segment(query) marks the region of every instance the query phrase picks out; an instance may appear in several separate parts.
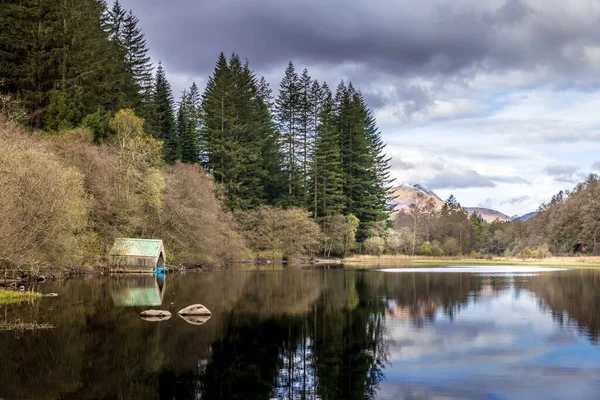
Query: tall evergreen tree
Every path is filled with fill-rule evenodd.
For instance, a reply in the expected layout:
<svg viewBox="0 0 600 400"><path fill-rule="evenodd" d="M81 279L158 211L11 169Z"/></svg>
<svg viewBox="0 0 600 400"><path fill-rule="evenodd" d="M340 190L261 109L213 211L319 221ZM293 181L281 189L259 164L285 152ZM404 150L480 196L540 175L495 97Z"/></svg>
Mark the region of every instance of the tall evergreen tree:
<svg viewBox="0 0 600 400"><path fill-rule="evenodd" d="M156 133L156 137L163 140L163 154L164 160L168 163L175 163L180 157L180 147L179 138L177 132L173 108L174 101L171 88L161 63L159 62L156 74L153 96L153 125Z"/></svg>
<svg viewBox="0 0 600 400"><path fill-rule="evenodd" d="M257 94L258 98L256 108L257 117L261 124L263 135L261 154L261 158L262 184L264 188L265 200L266 204L276 205L280 204L286 192L286 178L283 168L283 154L281 150L279 134L273 121L274 101L271 88L262 76L257 87Z"/></svg>
<svg viewBox="0 0 600 400"><path fill-rule="evenodd" d="M213 174L215 181L224 185L226 178L226 172L231 161L228 156L226 143L232 116L231 108L229 102L232 83L228 64L224 53L220 53L213 74L209 79L205 90L202 96L202 101L201 106L203 122L201 132L201 151L203 164L206 169Z"/></svg>
<svg viewBox="0 0 600 400"><path fill-rule="evenodd" d="M368 109L361 94L355 90L351 83L347 86L342 83L338 86L336 95L337 123L340 133L340 144L344 177L345 213L355 215L359 218L360 222L356 240L363 241L368 235L370 230L377 222L385 220L388 214L389 166L389 160L383 152L385 146L382 142L372 114Z"/></svg>
<svg viewBox="0 0 600 400"><path fill-rule="evenodd" d="M123 27L127 14L125 9L123 8L118 0L116 0L110 10L107 11L108 28L109 36L110 40L116 43L120 46L124 46L121 42L122 37L123 33Z"/></svg>
<svg viewBox="0 0 600 400"><path fill-rule="evenodd" d="M299 144L298 155L298 159L301 176L301 190L304 197L303 206L309 202L308 194L308 184L310 164L310 150L313 143L314 133L311 129L313 115L311 112L311 92L312 80L308 73L308 71L305 67L298 81L298 120L299 124L298 139Z"/></svg>
<svg viewBox="0 0 600 400"><path fill-rule="evenodd" d="M259 84L247 63L243 65L238 55L233 54L228 62L222 53L218 60L213 74L202 97L201 151L205 168L214 174L215 180L223 185L227 196L227 205L233 209L245 209L276 200L278 183L276 170L280 168L275 134L267 103L268 87Z"/></svg>
<svg viewBox="0 0 600 400"><path fill-rule="evenodd" d="M200 96L198 88L194 81L188 93L184 91L179 107L178 114L178 130L181 143L181 158L183 163L195 163L199 162L199 149L198 145L199 135L199 106Z"/></svg>
<svg viewBox="0 0 600 400"><path fill-rule="evenodd" d="M339 133L336 126L334 111L334 105L332 94L325 82L320 90L323 95L319 115L320 122L317 129L317 136L312 157L311 180L311 203L309 207L316 219L320 219L344 212L343 172L339 138Z"/></svg>
<svg viewBox="0 0 600 400"><path fill-rule="evenodd" d="M36 127L43 127L44 121L58 121L61 115L70 115L56 106L64 102L60 99L69 99L66 103L80 100L83 114L94 112L100 107L113 110L122 106L119 100L118 70L117 65L119 56L110 42L104 21L105 5L102 0L87 0L56 2L24 1L5 1L0 4L0 75L5 83L2 90L14 93L21 99L31 116L31 124ZM77 124L81 118L74 120L59 121L55 126L66 126ZM54 101L51 111L54 115L46 116L47 106Z"/></svg>
<svg viewBox="0 0 600 400"><path fill-rule="evenodd" d="M120 44L122 44L124 51L124 59L125 71L130 79L132 86L128 94L131 98L133 104L133 108L142 116L147 116L147 107L151 100L152 84L152 66L148 53L148 49L144 35L138 27L139 20L130 9L123 22Z"/></svg>
<svg viewBox="0 0 600 400"><path fill-rule="evenodd" d="M288 206L301 206L305 200L304 195L301 190L302 178L302 171L298 161L299 146L298 137L300 129L299 97L299 79L292 62L290 62L287 67L283 78L280 84L280 90L278 98L276 100L276 119L279 130L284 153L284 169L287 176L287 193L283 203Z"/></svg>

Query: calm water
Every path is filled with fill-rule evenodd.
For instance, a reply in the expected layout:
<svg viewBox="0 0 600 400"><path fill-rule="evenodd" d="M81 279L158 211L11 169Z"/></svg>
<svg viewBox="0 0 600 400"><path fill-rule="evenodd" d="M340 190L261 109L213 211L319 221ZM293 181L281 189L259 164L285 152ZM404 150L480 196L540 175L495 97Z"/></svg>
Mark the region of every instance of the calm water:
<svg viewBox="0 0 600 400"><path fill-rule="evenodd" d="M41 292L59 292L59 298L44 298L32 304L0 306L0 320L51 323L55 329L30 332L0 332L0 399L459 399L600 399L600 271L586 270L552 271L494 270L465 269L398 272L299 269L219 272L170 275L158 283L153 277L94 278L40 285ZM176 315L178 310L193 303L204 303L214 315L202 325L187 322ZM139 318L140 311L151 308L169 309L175 315L169 321L148 322Z"/></svg>

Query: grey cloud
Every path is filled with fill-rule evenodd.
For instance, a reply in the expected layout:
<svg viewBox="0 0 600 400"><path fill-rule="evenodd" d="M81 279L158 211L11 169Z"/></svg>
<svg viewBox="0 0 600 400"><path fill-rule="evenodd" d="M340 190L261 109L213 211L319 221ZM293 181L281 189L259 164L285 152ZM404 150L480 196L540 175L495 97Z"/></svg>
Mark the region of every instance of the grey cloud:
<svg viewBox="0 0 600 400"><path fill-rule="evenodd" d="M511 198L503 201L499 204L503 205L507 205L507 204L511 205L515 205L520 204L530 199L530 197L526 195L522 196L520 196Z"/></svg>
<svg viewBox="0 0 600 400"><path fill-rule="evenodd" d="M590 13L587 7L564 7L562 2L504 1L476 1L454 2L435 0L417 7L409 0L390 2L384 0L362 1L333 0L326 2L315 0L252 0L179 0L176 5L162 0L122 0L123 6L135 9L155 58L162 58L170 73L206 76L210 74L219 51L236 52L250 59L250 64L261 73L283 67L288 60L323 70L343 68L350 79L363 81L361 85L364 89L374 82L396 85L399 78L425 78L431 81L465 82L480 72L547 69L546 83L559 87L581 86L589 88L592 81L598 83L598 65L585 57L586 46L600 45L600 35L596 19L586 18ZM398 94L400 102L407 96L407 112L426 104L429 100L401 90Z"/></svg>
<svg viewBox="0 0 600 400"><path fill-rule="evenodd" d="M552 176L555 180L559 182L572 183L577 182L576 174L580 168L576 166L572 165L564 164L557 164L545 167L544 171L547 175Z"/></svg>
<svg viewBox="0 0 600 400"><path fill-rule="evenodd" d="M520 183L529 184L530 182L523 178L518 176L488 176L489 179L495 182L508 183Z"/></svg>
<svg viewBox="0 0 600 400"><path fill-rule="evenodd" d="M425 181L427 186L433 189L440 189L449 188L456 189L463 188L486 187L496 187L495 183L486 177L481 175L474 170L465 170L467 171L453 172L443 172L437 175L432 179Z"/></svg>
<svg viewBox="0 0 600 400"><path fill-rule="evenodd" d="M423 86L419 86L413 85L405 92L403 96L399 96L405 99L403 109L403 113L400 118L404 120L409 120L412 115L417 112L421 112L429 107L433 104L433 97L429 90Z"/></svg>
<svg viewBox="0 0 600 400"><path fill-rule="evenodd" d="M401 160L397 158L393 158L391 162L391 168L393 169L410 170L415 168L417 165L411 162L406 162Z"/></svg>
<svg viewBox="0 0 600 400"><path fill-rule="evenodd" d="M533 13L533 9L526 4L522 1L518 0L508 0L504 5L500 7L497 11L490 19L494 22L498 22L508 24L516 24L524 21Z"/></svg>
<svg viewBox="0 0 600 400"><path fill-rule="evenodd" d="M488 198L486 198L486 199L478 204L478 207L487 208L491 209L493 207L493 203L492 199Z"/></svg>
<svg viewBox="0 0 600 400"><path fill-rule="evenodd" d="M599 162L595 162L592 166L592 169L596 171L600 171L600 161L597 161Z"/></svg>

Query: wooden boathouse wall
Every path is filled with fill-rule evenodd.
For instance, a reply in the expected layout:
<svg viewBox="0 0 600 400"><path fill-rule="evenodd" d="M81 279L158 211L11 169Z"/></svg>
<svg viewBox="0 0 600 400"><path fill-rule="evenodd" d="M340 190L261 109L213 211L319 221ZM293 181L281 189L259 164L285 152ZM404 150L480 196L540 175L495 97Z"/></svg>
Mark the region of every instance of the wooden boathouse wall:
<svg viewBox="0 0 600 400"><path fill-rule="evenodd" d="M165 266L166 258L163 242L159 239L145 239L123 238L117 238L109 254L110 272L152 272L155 268Z"/></svg>

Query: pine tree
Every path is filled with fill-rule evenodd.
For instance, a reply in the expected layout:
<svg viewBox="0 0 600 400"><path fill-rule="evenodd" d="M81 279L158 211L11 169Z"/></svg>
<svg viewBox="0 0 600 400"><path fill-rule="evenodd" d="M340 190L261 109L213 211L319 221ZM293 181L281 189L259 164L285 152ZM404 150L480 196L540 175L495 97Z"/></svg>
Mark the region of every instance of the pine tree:
<svg viewBox="0 0 600 400"><path fill-rule="evenodd" d="M360 222L356 240L361 241L367 238L369 231L377 222L386 220L389 209L387 200L389 188L389 160L383 153L385 146L381 140L373 117L360 93L356 91L351 83L347 86L342 82L338 87L335 104L337 108L337 124L340 134L340 142L344 179L345 213L353 214L359 218Z"/></svg>
<svg viewBox="0 0 600 400"><path fill-rule="evenodd" d="M227 152L227 138L233 113L228 102L231 91L231 76L225 54L220 52L213 74L209 79L205 90L202 96L201 108L202 112L201 146L202 162L206 170L213 174L215 181L224 185L226 178L226 172L230 163Z"/></svg>
<svg viewBox="0 0 600 400"><path fill-rule="evenodd" d="M153 96L153 121L152 125L154 126L157 138L163 140L163 157L166 162L171 164L176 162L180 157L180 145L173 112L173 97L171 88L161 63L159 63L156 74Z"/></svg>
<svg viewBox="0 0 600 400"><path fill-rule="evenodd" d="M273 121L274 103L271 87L262 76L257 87L257 100L256 113L263 133L261 155L261 183L264 189L265 203L272 205L278 205L282 200L286 191L286 176L283 169L283 154L281 151L279 134Z"/></svg>
<svg viewBox="0 0 600 400"><path fill-rule="evenodd" d="M116 43L120 46L124 46L121 42L123 31L123 27L125 20L127 14L125 9L121 6L119 1L116 0L110 10L107 11L107 20L109 26L108 31L110 40Z"/></svg>
<svg viewBox="0 0 600 400"><path fill-rule="evenodd" d="M152 83L152 66L148 52L146 41L144 35L138 27L139 20L130 9L126 17L124 18L120 42L124 50L124 59L125 71L130 79L133 86L128 94L132 101L133 107L140 116L147 116L148 112L146 108L151 99Z"/></svg>
<svg viewBox="0 0 600 400"><path fill-rule="evenodd" d="M344 206L343 179L342 163L339 140L339 134L336 125L332 95L327 85L324 83L321 91L323 95L319 115L320 122L317 129L317 134L312 159L311 180L311 195L312 203L309 207L316 219L323 219L343 212Z"/></svg>
<svg viewBox="0 0 600 400"><path fill-rule="evenodd" d="M199 131L199 109L200 95L195 81L190 88L189 92L184 92L179 106L178 115L178 130L181 141L181 158L184 163L199 163L199 150L198 145Z"/></svg>
<svg viewBox="0 0 600 400"><path fill-rule="evenodd" d="M202 97L201 151L205 168L214 175L216 181L222 184L225 190L228 206L232 209L246 209L276 200L279 184L277 171L280 167L276 145L276 137L269 111L268 100L268 86L258 84L254 75L247 63L243 64L238 55L233 54L228 62L221 53L213 74Z"/></svg>
<svg viewBox="0 0 600 400"><path fill-rule="evenodd" d="M310 102L312 80L308 73L308 71L305 67L298 81L298 126L299 124L298 139L299 150L298 159L301 176L301 192L304 197L303 202L303 206L310 201L308 197L308 182L310 163L310 150L314 137L314 133L311 129L312 123L311 103Z"/></svg>
<svg viewBox="0 0 600 400"><path fill-rule="evenodd" d="M52 98L56 106L58 99L74 99L81 93L83 114L95 112L99 107L113 110L120 106L117 64L119 57L109 40L104 22L105 4L99 0L86 0L58 2L25 1L0 2L0 75L5 83L3 90L16 94L21 100L31 116L31 124L36 127L43 127L44 121L55 121L57 126L78 124L80 120L59 121L60 116L68 113L44 116ZM53 112L59 108L53 106L49 111Z"/></svg>
<svg viewBox="0 0 600 400"><path fill-rule="evenodd" d="M284 169L287 176L287 192L286 197L283 202L286 206L301 206L304 201L304 197L301 191L302 173L298 160L299 147L298 138L300 127L299 104L299 79L292 62L290 62L287 67L283 78L280 84L280 90L279 95L276 101L276 119L280 133L280 137L284 151Z"/></svg>

